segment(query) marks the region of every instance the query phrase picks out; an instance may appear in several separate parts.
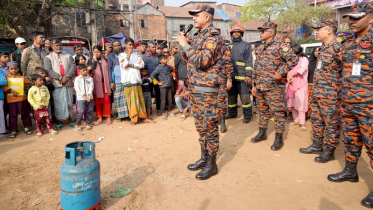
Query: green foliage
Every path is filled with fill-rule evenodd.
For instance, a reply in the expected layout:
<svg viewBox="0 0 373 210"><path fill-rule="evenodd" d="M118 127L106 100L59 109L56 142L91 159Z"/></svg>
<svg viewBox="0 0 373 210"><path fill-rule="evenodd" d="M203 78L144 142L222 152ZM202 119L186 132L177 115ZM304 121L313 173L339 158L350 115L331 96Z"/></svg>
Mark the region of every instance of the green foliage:
<svg viewBox="0 0 373 210"><path fill-rule="evenodd" d="M295 39L293 40L293 44L307 44L313 43L317 43L321 42L317 40L313 37L308 37L310 38L302 39Z"/></svg>
<svg viewBox="0 0 373 210"><path fill-rule="evenodd" d="M328 6L323 5L313 6L309 6L306 2L305 0L295 0L293 5L288 8L288 9L281 12L277 19L279 27L283 27L290 24L298 27L306 25L311 25L317 23L319 20L327 18L335 18L336 10L335 10Z"/></svg>
<svg viewBox="0 0 373 210"><path fill-rule="evenodd" d="M270 21L277 18L277 15L288 8L294 2L291 2L295 0L248 0L246 4L240 8L240 12L242 12L242 17L243 22L247 22L248 20L255 19L265 21Z"/></svg>

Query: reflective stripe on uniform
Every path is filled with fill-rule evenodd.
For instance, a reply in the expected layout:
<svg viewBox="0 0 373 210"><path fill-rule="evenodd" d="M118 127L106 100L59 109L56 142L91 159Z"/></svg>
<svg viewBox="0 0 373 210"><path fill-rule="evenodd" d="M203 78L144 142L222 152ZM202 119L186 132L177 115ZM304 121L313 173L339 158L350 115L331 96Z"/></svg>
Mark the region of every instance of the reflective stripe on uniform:
<svg viewBox="0 0 373 210"><path fill-rule="evenodd" d="M245 71L246 70L252 71L254 69L251 67L245 67Z"/></svg>
<svg viewBox="0 0 373 210"><path fill-rule="evenodd" d="M237 104L231 104L233 105L228 105L229 108L232 108L237 107Z"/></svg>
<svg viewBox="0 0 373 210"><path fill-rule="evenodd" d="M250 104L244 105L241 106L244 108L248 108L252 107L252 106L251 102Z"/></svg>
<svg viewBox="0 0 373 210"><path fill-rule="evenodd" d="M245 66L247 65L243 62L238 62L237 60L236 65L241 66Z"/></svg>
<svg viewBox="0 0 373 210"><path fill-rule="evenodd" d="M235 76L235 79L238 80L245 80L245 76Z"/></svg>
<svg viewBox="0 0 373 210"><path fill-rule="evenodd" d="M198 92L218 92L219 90L219 88L207 87L198 86L194 86L194 90Z"/></svg>

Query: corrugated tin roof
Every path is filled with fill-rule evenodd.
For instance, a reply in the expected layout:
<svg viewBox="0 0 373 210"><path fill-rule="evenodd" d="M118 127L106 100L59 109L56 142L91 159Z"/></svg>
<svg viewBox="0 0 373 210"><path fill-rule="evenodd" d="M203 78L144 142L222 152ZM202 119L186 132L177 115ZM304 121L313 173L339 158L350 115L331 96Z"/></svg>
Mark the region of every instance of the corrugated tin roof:
<svg viewBox="0 0 373 210"><path fill-rule="evenodd" d="M177 7L163 6L159 6L159 10L164 13L166 17L170 17L187 18L192 18L192 17L188 12L189 10L185 8L181 7ZM222 20L224 19L215 12L214 17L215 20Z"/></svg>

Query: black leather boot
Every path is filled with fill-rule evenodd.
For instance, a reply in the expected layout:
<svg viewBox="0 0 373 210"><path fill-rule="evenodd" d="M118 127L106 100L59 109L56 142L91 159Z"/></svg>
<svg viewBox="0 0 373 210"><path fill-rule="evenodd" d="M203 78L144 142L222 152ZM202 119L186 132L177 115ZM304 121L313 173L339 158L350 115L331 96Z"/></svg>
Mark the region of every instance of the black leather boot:
<svg viewBox="0 0 373 210"><path fill-rule="evenodd" d="M315 162L322 163L326 163L332 160L335 160L335 156L334 153L336 148L329 145L327 145L326 149L319 155L321 156L315 157Z"/></svg>
<svg viewBox="0 0 373 210"><path fill-rule="evenodd" d="M204 168L197 174L196 175L196 179L203 180L209 179L212 176L216 175L218 172L218 168L216 162L216 155L208 155L208 159L206 164Z"/></svg>
<svg viewBox="0 0 373 210"><path fill-rule="evenodd" d="M373 190L368 196L364 198L361 202L362 205L369 208L373 208Z"/></svg>
<svg viewBox="0 0 373 210"><path fill-rule="evenodd" d="M238 117L236 116L232 116L228 114L225 118L226 119L230 119Z"/></svg>
<svg viewBox="0 0 373 210"><path fill-rule="evenodd" d="M208 151L202 148L201 149L201 159L200 159L194 164L190 164L188 165L188 169L194 171L198 170L202 168L206 165L208 157Z"/></svg>
<svg viewBox="0 0 373 210"><path fill-rule="evenodd" d="M225 116L221 116L220 119L220 127L221 125L220 129L221 133L226 133L227 132L227 128L225 122Z"/></svg>
<svg viewBox="0 0 373 210"><path fill-rule="evenodd" d="M244 123L250 123L251 121L251 119L245 119L244 117L243 122Z"/></svg>
<svg viewBox="0 0 373 210"><path fill-rule="evenodd" d="M275 135L275 139L273 145L271 146L271 150L276 151L281 149L284 145L283 138L283 134L281 133L276 133Z"/></svg>
<svg viewBox="0 0 373 210"><path fill-rule="evenodd" d="M343 171L335 174L332 174L328 175L328 180L334 182L342 182L344 181L357 182L359 181L359 177L357 171L357 162L352 162L346 161L346 163L345 167Z"/></svg>
<svg viewBox="0 0 373 210"><path fill-rule="evenodd" d="M313 143L313 144L306 148L300 148L300 153L309 154L317 154L321 152L323 152L323 147L322 143L319 142L314 140Z"/></svg>
<svg viewBox="0 0 373 210"><path fill-rule="evenodd" d="M261 142L259 141L267 140L266 131L268 129L260 128L259 127L259 132L255 137L251 139L251 142L256 143Z"/></svg>

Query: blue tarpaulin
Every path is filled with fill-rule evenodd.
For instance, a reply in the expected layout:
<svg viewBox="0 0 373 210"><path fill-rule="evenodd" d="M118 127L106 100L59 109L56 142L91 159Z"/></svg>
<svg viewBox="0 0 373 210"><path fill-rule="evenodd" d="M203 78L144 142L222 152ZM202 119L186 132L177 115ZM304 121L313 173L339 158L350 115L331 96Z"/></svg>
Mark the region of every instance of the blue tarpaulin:
<svg viewBox="0 0 373 210"><path fill-rule="evenodd" d="M127 37L122 33L117 33L119 34L115 34L111 36L106 37L102 37L106 40L103 41L106 43L110 42L110 43L115 40L119 40L121 43L123 47L124 45L124 41ZM98 41L98 45L101 45L102 39L101 37Z"/></svg>
<svg viewBox="0 0 373 210"><path fill-rule="evenodd" d="M215 13L221 17L224 21L227 21L231 19L223 10L219 10L215 9Z"/></svg>

